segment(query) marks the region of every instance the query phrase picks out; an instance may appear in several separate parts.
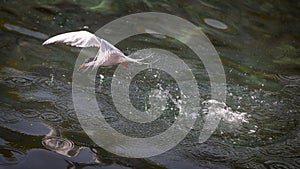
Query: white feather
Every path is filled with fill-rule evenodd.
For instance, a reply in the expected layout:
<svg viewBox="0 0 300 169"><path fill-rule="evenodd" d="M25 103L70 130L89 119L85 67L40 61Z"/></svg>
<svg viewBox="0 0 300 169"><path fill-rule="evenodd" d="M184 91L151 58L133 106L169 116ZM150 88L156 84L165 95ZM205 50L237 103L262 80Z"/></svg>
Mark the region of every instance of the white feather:
<svg viewBox="0 0 300 169"><path fill-rule="evenodd" d="M70 32L57 35L47 40L42 44L45 45L46 45L54 43L65 43L65 44L77 47L100 47L100 45L99 38L93 34L89 32L85 31L77 31L75 32Z"/></svg>
<svg viewBox="0 0 300 169"><path fill-rule="evenodd" d="M54 43L62 43L73 46L78 47L98 47L99 49L96 55L92 61L86 64L88 68L92 66L93 66L93 68L100 66L108 66L124 62L132 62L141 63L140 61L144 59L133 59L126 56L117 48L105 40L100 38L93 34L89 32L85 31L75 31L77 32L72 32L60 34L53 37L52 37L44 42L43 45L46 45Z"/></svg>

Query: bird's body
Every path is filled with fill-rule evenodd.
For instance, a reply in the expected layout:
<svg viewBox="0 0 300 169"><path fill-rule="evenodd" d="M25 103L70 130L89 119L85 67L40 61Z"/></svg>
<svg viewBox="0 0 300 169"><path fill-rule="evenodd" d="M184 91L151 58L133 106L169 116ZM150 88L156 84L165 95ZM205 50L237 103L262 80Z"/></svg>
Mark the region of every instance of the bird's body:
<svg viewBox="0 0 300 169"><path fill-rule="evenodd" d="M128 62L134 62L139 63L139 62L144 59L133 59L128 57L122 52L117 48L105 40L100 38L93 34L89 32L85 31L78 31L74 32L71 32L60 34L50 38L43 43L43 45L46 45L54 43L64 43L64 44L72 46L85 48L86 47L95 47L99 48L99 49L97 53L94 57L92 61L85 63L84 63L80 66L80 70L81 69L92 67L105 66L109 66L117 64L120 64L126 67L128 66Z"/></svg>

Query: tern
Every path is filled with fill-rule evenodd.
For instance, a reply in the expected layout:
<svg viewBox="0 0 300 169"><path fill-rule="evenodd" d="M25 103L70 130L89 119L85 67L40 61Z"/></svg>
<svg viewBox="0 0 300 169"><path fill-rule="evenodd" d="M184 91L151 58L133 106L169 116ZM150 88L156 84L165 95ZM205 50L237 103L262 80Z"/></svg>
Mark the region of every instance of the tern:
<svg viewBox="0 0 300 169"><path fill-rule="evenodd" d="M42 45L46 45L56 43L63 43L67 45L84 48L91 47L95 47L99 48L98 52L90 62L84 63L80 66L80 69L88 68L92 67L95 68L101 66L109 66L117 64L120 64L126 67L128 67L128 62L141 63L143 63L141 61L145 59L134 59L130 58L113 45L105 40L96 36L96 35L91 33L87 31L76 31L74 32L70 32L57 35L50 38L45 41Z"/></svg>

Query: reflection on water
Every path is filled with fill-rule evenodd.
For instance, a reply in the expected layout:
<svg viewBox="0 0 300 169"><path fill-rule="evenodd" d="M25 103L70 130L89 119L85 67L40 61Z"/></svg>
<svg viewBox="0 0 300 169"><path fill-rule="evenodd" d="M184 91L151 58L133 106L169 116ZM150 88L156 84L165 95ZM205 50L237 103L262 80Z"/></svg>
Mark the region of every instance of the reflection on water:
<svg viewBox="0 0 300 169"><path fill-rule="evenodd" d="M2 155L0 159L1 159L1 161L0 165L3 165L16 164L24 160L26 153L18 149L12 147L6 146L0 146L1 151Z"/></svg>
<svg viewBox="0 0 300 169"><path fill-rule="evenodd" d="M219 29L226 29L229 27L227 25L217 20L208 18L205 18L204 21L206 24Z"/></svg>
<svg viewBox="0 0 300 169"><path fill-rule="evenodd" d="M299 159L299 112L300 108L299 41L300 36L299 13L300 3L296 1L230 1L173 1L131 1L111 0L81 1L0 1L0 34L1 38L0 55L0 168L82 168L86 167L121 168L283 168L300 168ZM147 11L167 12L184 18L192 22L207 34L219 53L225 69L228 85L227 103L221 103L217 109L209 106L214 101L209 98L210 87L209 79L201 62L188 48L172 38L157 34L158 30L143 28L149 35L135 36L121 42L117 46L128 55L137 50L152 47L158 47L172 52L182 58L192 70L198 83L203 109L194 116L200 119L185 140L173 149L161 155L145 159L130 159L119 157L105 151L93 143L82 130L73 107L71 92L73 67L79 50L61 45L56 45L45 47L41 46L42 41L48 37L63 32L84 29L94 32L103 25L121 16L133 13ZM129 135L143 132L140 127L120 120L121 116L116 111L111 100L110 84L115 67L99 68L96 89L98 103L105 109L105 119L116 129ZM140 110L146 110L154 96L157 102L157 94L150 85L155 78L134 82L132 86L137 92L130 96ZM217 110L222 119L217 129L207 142L196 144L202 127L202 121L205 115L209 115L210 109ZM159 132L171 125L176 117L176 100L168 98L168 106L159 109L166 109L168 113L152 126L146 126L148 136ZM145 86L150 87L146 91Z"/></svg>
<svg viewBox="0 0 300 169"><path fill-rule="evenodd" d="M47 35L39 32L34 31L21 27L7 23L3 25L3 27L10 31L12 31L25 35L32 36L39 39L47 39L48 37Z"/></svg>

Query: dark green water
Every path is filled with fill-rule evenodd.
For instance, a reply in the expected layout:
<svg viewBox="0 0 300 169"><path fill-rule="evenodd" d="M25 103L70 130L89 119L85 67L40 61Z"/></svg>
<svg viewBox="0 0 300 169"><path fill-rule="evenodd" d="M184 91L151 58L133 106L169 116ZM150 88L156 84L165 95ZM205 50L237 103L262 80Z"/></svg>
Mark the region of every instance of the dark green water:
<svg viewBox="0 0 300 169"><path fill-rule="evenodd" d="M285 1L199 1L160 1L154 2L146 0L141 1L135 0L125 1L119 0L73 1L69 0L17 1L1 0L0 5L0 141L0 168L117 168L296 168L300 168L300 63L300 2L295 0ZM116 156L98 147L82 130L76 116L72 101L72 73L79 50L61 45L41 46L42 42L50 36L64 32L85 29L94 32L110 21L129 14L149 11L169 13L183 18L198 26L209 38L220 55L226 74L228 91L226 105L232 109L227 111L214 134L203 144L196 143L201 125L197 124L187 137L177 146L164 154L144 159L133 159ZM197 79L202 100L209 100L209 80L202 64L186 47L176 41L148 35L133 36L117 45L126 54L148 47L157 47L169 50L181 57L191 68ZM104 105L107 121L127 134L133 134L140 129L136 126L120 122L110 98L109 83L115 67L98 69L106 77L96 90L98 103ZM148 127L150 134L158 126Z"/></svg>

